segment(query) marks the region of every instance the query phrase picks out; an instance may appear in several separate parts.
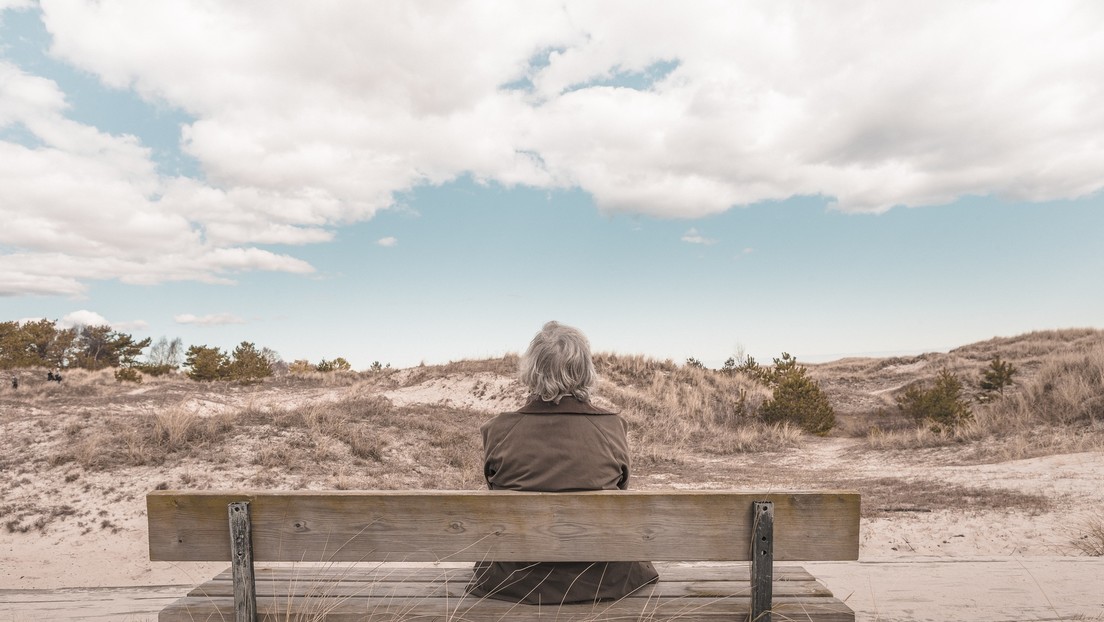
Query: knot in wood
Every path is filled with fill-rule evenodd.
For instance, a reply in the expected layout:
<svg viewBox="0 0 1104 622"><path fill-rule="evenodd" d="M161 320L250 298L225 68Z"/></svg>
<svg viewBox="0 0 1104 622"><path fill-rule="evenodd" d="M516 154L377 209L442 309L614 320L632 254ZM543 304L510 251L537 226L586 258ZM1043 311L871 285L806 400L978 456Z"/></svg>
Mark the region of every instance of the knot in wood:
<svg viewBox="0 0 1104 622"><path fill-rule="evenodd" d="M551 533L558 536L576 536L585 534L588 531L586 526L573 523L561 522L550 526L547 530Z"/></svg>
<svg viewBox="0 0 1104 622"><path fill-rule="evenodd" d="M450 522L448 530L453 533L462 533L466 531L466 530L462 521L457 520Z"/></svg>
<svg viewBox="0 0 1104 622"><path fill-rule="evenodd" d="M310 531L306 521L299 520L293 523L293 529L297 532L305 532Z"/></svg>

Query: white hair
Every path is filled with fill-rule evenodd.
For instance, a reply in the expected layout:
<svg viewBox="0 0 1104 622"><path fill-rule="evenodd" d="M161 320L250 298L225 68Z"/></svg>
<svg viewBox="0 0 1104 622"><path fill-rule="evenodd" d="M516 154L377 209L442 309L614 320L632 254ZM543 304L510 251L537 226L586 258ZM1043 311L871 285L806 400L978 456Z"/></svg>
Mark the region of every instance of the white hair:
<svg viewBox="0 0 1104 622"><path fill-rule="evenodd" d="M575 328L550 321L536 334L519 363L519 378L532 394L543 400L558 403L564 396L571 395L582 401L589 401L590 389L597 379L588 341L584 334Z"/></svg>

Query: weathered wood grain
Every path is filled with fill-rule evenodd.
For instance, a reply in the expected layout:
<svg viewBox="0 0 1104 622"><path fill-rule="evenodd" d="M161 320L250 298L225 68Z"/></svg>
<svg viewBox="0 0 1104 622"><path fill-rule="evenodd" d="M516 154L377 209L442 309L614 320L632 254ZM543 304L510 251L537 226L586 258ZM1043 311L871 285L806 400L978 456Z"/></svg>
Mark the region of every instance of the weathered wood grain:
<svg viewBox="0 0 1104 622"><path fill-rule="evenodd" d="M760 501L753 504L752 554L751 569L752 603L751 622L772 622L771 606L773 595L773 540L774 508L770 502Z"/></svg>
<svg viewBox="0 0 1104 622"><path fill-rule="evenodd" d="M235 601L235 620L254 622L257 617L253 558L252 553L251 526L251 517L248 502L233 502L228 505L228 521L231 549L232 594Z"/></svg>
<svg viewBox="0 0 1104 622"><path fill-rule="evenodd" d="M293 580L257 581L256 590L257 595L277 597L283 595L306 597L346 598L354 596L368 598L413 597L464 598L467 581L413 582L392 581L332 582L306 576ZM664 580L641 591L636 597L714 597L747 596L751 595L751 584L745 581L705 580L677 581ZM817 581L791 581L775 584L774 594L781 596L831 596L831 592ZM233 586L229 581L212 580L194 588L188 596L233 596Z"/></svg>
<svg viewBox="0 0 1104 622"><path fill-rule="evenodd" d="M858 554L859 496L856 492L636 491L566 493L421 491L308 491L282 492L154 491L147 496L150 554L153 561L216 561L229 559L226 507L230 502L250 502L255 561L470 561L735 560L749 560L753 501L771 501L774 505L775 561L855 560Z"/></svg>
<svg viewBox="0 0 1104 622"><path fill-rule="evenodd" d="M401 581L406 582L467 581L472 574L471 566L416 567L393 564L328 565L296 564L292 567L274 567L260 566L255 569L256 580L301 580L309 576L311 580L336 582L347 581ZM722 564L696 564L692 565L666 562L660 562L655 565L663 581L719 580L750 581L748 564L739 562ZM776 565L773 570L775 583L782 581L809 581L816 579L802 566L791 565ZM231 581L231 570L227 569L211 580Z"/></svg>
<svg viewBox="0 0 1104 622"><path fill-rule="evenodd" d="M599 620L733 620L745 619L750 609L750 598L653 598L642 603L637 599L624 599L609 603L539 606L519 605L501 601L468 599L398 598L369 600L352 598L336 603L314 599L280 597L258 599L258 620L310 619L323 614L328 622L362 621L381 622L385 620L474 622L506 620L524 622ZM854 614L837 599L813 597L777 597L772 611L781 619L789 621L820 622L854 622ZM233 605L231 598L185 598L170 610L163 611L158 619L162 622L188 622L232 619ZM288 607L295 612L289 618Z"/></svg>

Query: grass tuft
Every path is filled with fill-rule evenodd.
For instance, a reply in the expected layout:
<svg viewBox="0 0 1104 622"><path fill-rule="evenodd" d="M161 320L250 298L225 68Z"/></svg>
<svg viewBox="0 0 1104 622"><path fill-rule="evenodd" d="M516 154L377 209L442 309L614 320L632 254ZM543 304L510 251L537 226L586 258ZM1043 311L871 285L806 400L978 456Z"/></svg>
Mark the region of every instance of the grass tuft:
<svg viewBox="0 0 1104 622"><path fill-rule="evenodd" d="M1077 534L1071 541L1074 547L1084 555L1098 557L1104 556L1104 512L1100 512L1085 519L1078 530Z"/></svg>

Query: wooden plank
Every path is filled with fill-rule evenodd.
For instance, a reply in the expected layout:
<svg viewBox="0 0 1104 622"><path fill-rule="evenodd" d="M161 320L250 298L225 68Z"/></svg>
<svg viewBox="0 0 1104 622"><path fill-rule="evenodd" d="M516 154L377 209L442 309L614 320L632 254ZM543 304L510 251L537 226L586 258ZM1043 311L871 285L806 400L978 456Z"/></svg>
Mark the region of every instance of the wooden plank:
<svg viewBox="0 0 1104 622"><path fill-rule="evenodd" d="M324 619L329 622L402 620L421 621L510 621L527 622L590 620L678 620L684 622L696 620L730 620L746 618L750 609L750 598L709 599L705 598L656 598L640 603L628 599L606 603L554 606L530 606L486 599L379 599L366 602L351 598L337 604L311 599L262 598L258 600L259 620ZM778 597L772 610L782 620L816 622L854 622L854 614L845 604L834 598L812 597ZM233 610L232 599L203 599L185 598L161 613L160 621L166 622L228 619Z"/></svg>
<svg viewBox="0 0 1104 622"><path fill-rule="evenodd" d="M771 501L775 510L775 561L858 559L859 496L856 492L618 491L567 493L541 493L494 491L299 491L295 492L155 491L147 496L151 561L228 561L226 506L233 501L250 502L255 561L481 561L708 560L749 560L752 501Z"/></svg>
<svg viewBox="0 0 1104 622"><path fill-rule="evenodd" d="M471 565L462 566L419 567L372 563L345 566L298 564L293 567L269 567L261 566L254 569L257 580L302 580L307 579L319 581L402 581L406 582L469 581L472 571ZM750 581L749 564L742 563L699 565L660 562L655 565L662 581L720 580ZM776 564L773 569L774 581L809 581L817 579L801 566ZM230 581L232 572L228 569L215 576L212 580Z"/></svg>
<svg viewBox="0 0 1104 622"><path fill-rule="evenodd" d="M256 592L260 596L289 596L338 598L361 597L367 598L398 597L411 597L460 598L465 596L466 581L416 582L389 581L361 582L340 582L316 581L306 578L297 580L257 581ZM631 597L712 597L749 596L751 592L751 582L711 580L707 581L662 581ZM831 592L818 581L789 581L776 584L774 594L782 596L832 596ZM209 581L191 590L188 595L214 597L233 596L233 587L229 581Z"/></svg>

